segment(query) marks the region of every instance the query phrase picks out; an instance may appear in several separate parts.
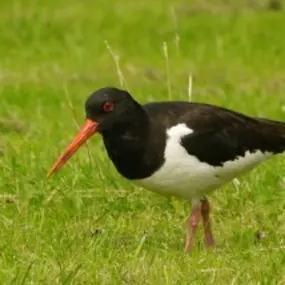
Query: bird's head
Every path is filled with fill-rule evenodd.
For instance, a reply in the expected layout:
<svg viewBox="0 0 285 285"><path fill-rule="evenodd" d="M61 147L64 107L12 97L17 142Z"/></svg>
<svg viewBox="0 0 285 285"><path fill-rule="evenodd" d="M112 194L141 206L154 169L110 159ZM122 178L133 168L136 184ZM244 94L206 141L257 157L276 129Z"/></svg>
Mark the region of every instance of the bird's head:
<svg viewBox="0 0 285 285"><path fill-rule="evenodd" d="M98 90L89 96L85 103L86 119L84 124L67 148L58 159L47 175L50 176L61 168L78 149L92 136L96 133L102 133L107 132L112 129L117 122L127 115L129 110L136 104L129 93L126 91L111 87L107 87Z"/></svg>

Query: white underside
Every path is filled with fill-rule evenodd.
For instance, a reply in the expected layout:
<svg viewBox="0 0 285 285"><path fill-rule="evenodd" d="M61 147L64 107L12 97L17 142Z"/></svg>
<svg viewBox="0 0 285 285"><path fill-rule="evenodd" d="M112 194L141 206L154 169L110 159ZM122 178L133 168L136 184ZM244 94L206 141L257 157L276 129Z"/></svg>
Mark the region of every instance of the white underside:
<svg viewBox="0 0 285 285"><path fill-rule="evenodd" d="M245 155L234 160L225 162L222 166L215 167L200 161L194 156L188 154L188 153L180 143L182 137L194 132L184 124L179 124L167 130L167 140L164 157L165 157L165 164L151 176L145 179L132 181L136 184L145 188L159 193L165 195L171 195L185 199L190 200L198 199L209 192L232 180L244 172L248 171L267 159L273 154L269 153L263 153L259 151L252 153L246 151Z"/></svg>

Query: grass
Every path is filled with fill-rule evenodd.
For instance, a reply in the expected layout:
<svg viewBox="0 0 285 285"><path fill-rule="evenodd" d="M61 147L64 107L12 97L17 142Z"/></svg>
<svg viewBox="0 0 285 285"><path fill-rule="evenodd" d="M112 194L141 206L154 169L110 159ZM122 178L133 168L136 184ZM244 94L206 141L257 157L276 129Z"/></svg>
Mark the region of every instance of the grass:
<svg viewBox="0 0 285 285"><path fill-rule="evenodd" d="M188 87L189 73L193 74L192 100L216 104L256 116L262 116L285 121L285 78L284 71L285 61L284 12L267 10L259 5L249 5L247 1L146 1L134 3L130 1L45 1L12 1L0 1L0 59L0 112L1 116L0 197L0 284L262 284L285 284L285 205L284 156L278 156L240 179L240 186L229 184L210 197L213 207L213 227L218 247L215 252L205 249L200 230L193 253L187 256L183 253L185 222L189 209L186 202L166 198L133 186L119 176L108 159L100 138L96 137L89 142L90 156L86 148L81 150L53 180L46 180L47 171L84 120L83 104L87 95L97 88L108 85L119 85L116 65L106 45L106 40L114 54L119 56L119 66L130 90L139 101L178 99L188 100ZM164 41L167 46L167 61L163 45Z"/></svg>

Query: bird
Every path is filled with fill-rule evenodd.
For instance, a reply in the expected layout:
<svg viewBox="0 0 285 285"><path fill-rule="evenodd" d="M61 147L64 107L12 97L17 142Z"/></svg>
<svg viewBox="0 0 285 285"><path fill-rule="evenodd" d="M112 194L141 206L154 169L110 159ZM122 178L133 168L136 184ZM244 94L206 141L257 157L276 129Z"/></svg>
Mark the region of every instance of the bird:
<svg viewBox="0 0 285 285"><path fill-rule="evenodd" d="M207 197L210 193L243 174L275 155L285 151L285 123L269 119L249 116L236 111L209 104L184 101L171 101L149 102L145 104L139 103L128 91L114 87L103 87L92 93L85 102L85 109L86 117L83 125L66 149L59 157L48 173L48 178L59 170L84 143L96 133L102 136L106 151L114 166L121 176L138 186L165 196L173 196L189 202L190 212L187 221L187 230L185 242L185 252L190 252L193 247L195 234L200 223L203 223L205 247L216 249L216 245L212 230L210 214L211 210L210 203Z"/></svg>

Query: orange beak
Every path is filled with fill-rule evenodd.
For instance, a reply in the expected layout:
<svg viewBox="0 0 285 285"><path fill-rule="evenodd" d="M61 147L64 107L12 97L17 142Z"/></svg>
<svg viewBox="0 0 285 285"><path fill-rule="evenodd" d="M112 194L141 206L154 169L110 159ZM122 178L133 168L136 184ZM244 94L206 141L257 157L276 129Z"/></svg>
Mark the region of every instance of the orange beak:
<svg viewBox="0 0 285 285"><path fill-rule="evenodd" d="M71 157L90 137L96 133L96 128L97 130L98 123L89 119L87 119L84 124L81 128L78 133L70 144L67 148L58 159L48 173L48 177L49 177L54 173L60 169Z"/></svg>

